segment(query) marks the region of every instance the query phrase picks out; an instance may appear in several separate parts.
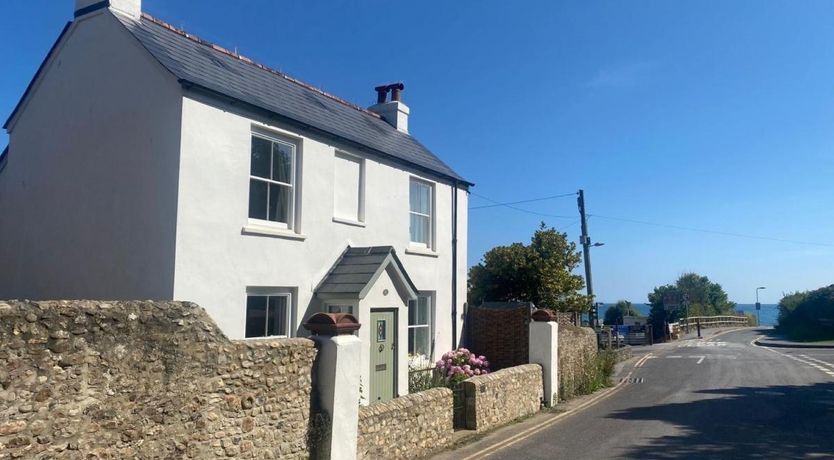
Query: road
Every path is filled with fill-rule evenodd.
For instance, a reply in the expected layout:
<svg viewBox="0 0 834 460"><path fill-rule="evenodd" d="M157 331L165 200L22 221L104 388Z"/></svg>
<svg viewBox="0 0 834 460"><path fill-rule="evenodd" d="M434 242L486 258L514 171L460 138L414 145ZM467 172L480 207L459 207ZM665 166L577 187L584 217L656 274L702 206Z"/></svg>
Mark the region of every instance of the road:
<svg viewBox="0 0 834 460"><path fill-rule="evenodd" d="M706 340L690 340L641 348L639 355L622 368L619 378L629 377L611 396L507 447L495 449L495 441L481 440L477 458L504 459L589 459L630 458L643 460L704 458L715 459L765 459L834 458L834 350L772 349L759 347L750 343L759 335L753 328L728 333Z"/></svg>

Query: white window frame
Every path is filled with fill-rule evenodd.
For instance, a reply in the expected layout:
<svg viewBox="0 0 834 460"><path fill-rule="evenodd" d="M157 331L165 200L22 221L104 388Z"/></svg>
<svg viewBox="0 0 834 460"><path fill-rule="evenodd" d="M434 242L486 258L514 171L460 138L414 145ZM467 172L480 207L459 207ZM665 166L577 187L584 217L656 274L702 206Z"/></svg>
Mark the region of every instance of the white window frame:
<svg viewBox="0 0 834 460"><path fill-rule="evenodd" d="M301 146L299 141L279 135L253 129L250 133L251 137L255 137L274 143L288 145L292 147L291 169L291 183L286 183L251 174L252 166L251 138L250 139L249 166L249 181L254 180L290 188L290 196L287 223L263 219L248 217L248 218L249 222L281 229L292 230L297 230L297 210L298 206L297 199L299 193L298 175L299 155ZM273 154L270 154L270 171L272 171ZM252 199L251 194L248 195L247 212L248 216L248 206ZM269 208L269 195L267 192L267 211Z"/></svg>
<svg viewBox="0 0 834 460"><path fill-rule="evenodd" d="M295 289L291 288L269 287L249 287L246 291L243 304L244 308L243 325L244 337L249 340L284 338L288 338L293 336L295 312L294 297ZM247 305L249 297L283 297L287 298L287 305L285 323L287 326L286 334L267 336L247 337L246 332L247 318L248 314ZM264 327L266 332L269 323L265 320ZM267 309L269 303L267 298Z"/></svg>
<svg viewBox="0 0 834 460"><path fill-rule="evenodd" d="M409 240L411 246L433 250L435 238L435 230L436 198L436 190L435 183L412 175L409 180ZM419 183L429 187L430 192L429 207L429 214L425 214L411 210L411 182ZM429 219L428 242L421 242L413 241L411 233L411 215L426 217Z"/></svg>
<svg viewBox="0 0 834 460"><path fill-rule="evenodd" d="M423 291L418 293L418 300L409 301L408 309L412 309L412 302L415 307L419 304L419 297L428 297L427 314L428 316L426 324L418 324L412 325L410 321L410 314L409 316L408 329L409 333L413 329L425 328L428 329L429 347L427 359L431 363L434 359L434 334L435 326L434 322L435 314L435 305L436 293L433 291ZM410 334L407 335L407 351L409 355L412 355ZM419 316L415 313L415 318Z"/></svg>
<svg viewBox="0 0 834 460"><path fill-rule="evenodd" d="M366 163L365 158L342 150L335 150L334 160L337 157L347 157L359 163L359 191L358 201L357 220L347 219L342 217L336 216L336 206L335 197L334 195L333 212L333 221L335 222L347 224L359 224L359 226L364 226L365 222L365 191L366 169ZM334 191L335 189L335 182L334 184Z"/></svg>

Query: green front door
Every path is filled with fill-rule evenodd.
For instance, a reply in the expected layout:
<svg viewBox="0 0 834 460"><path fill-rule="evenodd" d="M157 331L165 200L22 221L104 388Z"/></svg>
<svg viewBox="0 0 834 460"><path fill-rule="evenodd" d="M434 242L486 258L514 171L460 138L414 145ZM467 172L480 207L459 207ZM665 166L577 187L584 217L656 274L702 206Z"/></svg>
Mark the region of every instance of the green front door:
<svg viewBox="0 0 834 460"><path fill-rule="evenodd" d="M396 314L395 310L371 310L370 376L369 402L372 404L376 402L387 401L395 397L396 373L396 351L397 335Z"/></svg>

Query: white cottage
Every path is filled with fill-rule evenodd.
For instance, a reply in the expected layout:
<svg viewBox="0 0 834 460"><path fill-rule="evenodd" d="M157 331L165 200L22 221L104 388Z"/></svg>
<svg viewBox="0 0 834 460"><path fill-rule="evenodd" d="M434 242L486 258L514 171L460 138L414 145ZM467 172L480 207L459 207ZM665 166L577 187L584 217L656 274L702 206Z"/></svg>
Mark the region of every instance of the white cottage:
<svg viewBox="0 0 834 460"><path fill-rule="evenodd" d="M402 84L377 87L378 104L365 109L186 33L141 12L140 0L76 0L75 19L68 23L4 127L11 140L0 162L0 298L176 299L200 303L231 338L289 337L305 334L301 324L315 312L350 312L363 324L358 335L367 344L363 356L363 390L370 403L408 393L408 360L430 360L458 343L465 295L468 183L408 133L409 108L400 100Z"/></svg>

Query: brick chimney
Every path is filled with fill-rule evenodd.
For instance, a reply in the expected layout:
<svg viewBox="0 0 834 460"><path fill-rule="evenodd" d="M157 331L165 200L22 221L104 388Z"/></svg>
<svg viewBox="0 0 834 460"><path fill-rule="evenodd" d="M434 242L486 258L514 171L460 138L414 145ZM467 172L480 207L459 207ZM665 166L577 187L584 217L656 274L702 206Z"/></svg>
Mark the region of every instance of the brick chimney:
<svg viewBox="0 0 834 460"><path fill-rule="evenodd" d="M408 120L410 109L401 100L401 94L405 87L401 82L374 87L377 94L377 103L367 109L378 114L387 122L401 132L408 133ZM390 93L390 100L387 99Z"/></svg>
<svg viewBox="0 0 834 460"><path fill-rule="evenodd" d="M75 17L80 17L106 7L112 10L136 19L141 18L141 0L75 0Z"/></svg>

